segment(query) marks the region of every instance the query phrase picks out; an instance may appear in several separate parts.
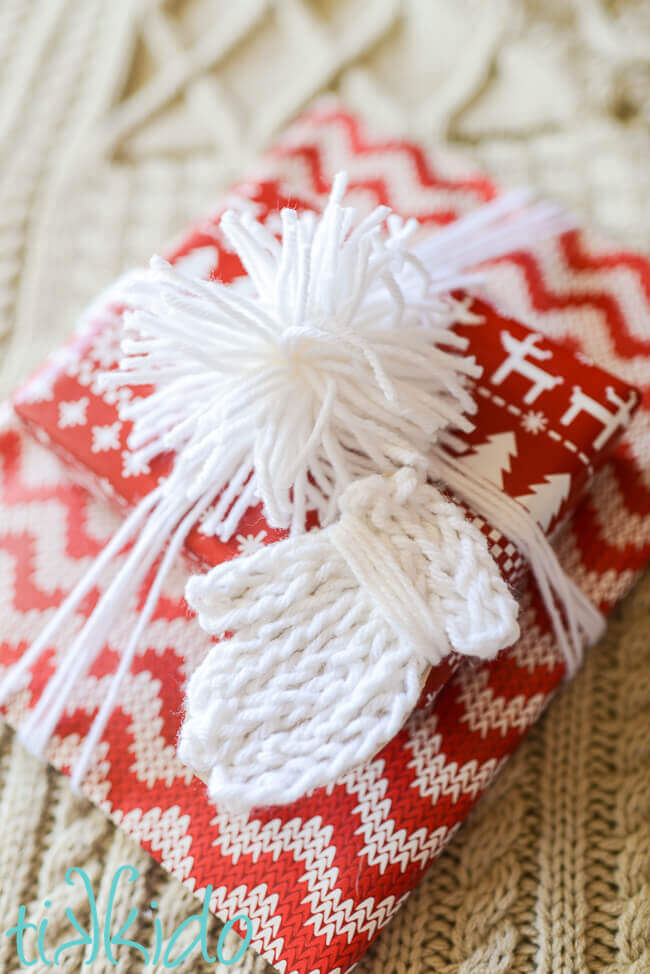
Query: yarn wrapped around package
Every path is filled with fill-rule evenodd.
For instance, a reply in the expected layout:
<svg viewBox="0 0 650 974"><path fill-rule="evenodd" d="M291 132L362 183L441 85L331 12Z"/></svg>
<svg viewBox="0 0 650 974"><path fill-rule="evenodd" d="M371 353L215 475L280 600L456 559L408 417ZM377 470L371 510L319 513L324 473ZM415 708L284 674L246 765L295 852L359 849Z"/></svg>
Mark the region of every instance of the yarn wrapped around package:
<svg viewBox="0 0 650 974"><path fill-rule="evenodd" d="M175 754L185 684L212 646L182 602L189 567L181 563L172 571L82 789L200 897L212 885L210 908L225 920L243 912L251 919L254 947L282 972L344 971L357 961L447 841L544 707L565 676L565 662L536 589L527 581L524 561L509 540L481 521L493 557L508 581L521 589L520 641L494 660L476 665L453 657L432 668L413 716L395 738L361 768L291 804L229 815L208 801L205 785ZM565 569L602 611L609 612L631 585L650 555L650 497L646 483L650 455L645 406L612 452L634 385L647 386L650 379L650 263L584 232L572 232L503 259L490 269L488 303L475 305L485 323L462 326L485 370L478 390L476 428L466 439L471 455L501 489L520 500L554 541ZM170 457L156 458L147 470L134 466L117 412L121 392L100 392L98 375L115 361L119 339L113 314L99 307L92 331L59 355L25 388L16 405L21 419L7 415L1 433L0 560L6 568L0 595L5 626L0 661L6 668L18 659L120 523L121 514L101 494L131 507L169 470ZM328 104L309 113L288 132L250 180L236 187L227 201L271 222L280 205L321 209L336 171L348 169L355 203L362 210L384 203L434 229L495 196L491 180L446 157L429 158L416 144L372 140L358 120ZM129 607L87 676L81 680L49 746L48 756L57 767L68 770L93 720L138 605ZM183 238L170 258L198 277L212 272L228 281L242 272L217 229L216 212ZM228 543L192 531L186 548L197 564L214 564L279 539L253 507ZM4 712L14 727L23 724L53 670L53 664L97 599L95 588L31 673L29 685L9 699ZM619 377L610 379L583 356ZM543 395L538 382L551 384L553 394Z"/></svg>

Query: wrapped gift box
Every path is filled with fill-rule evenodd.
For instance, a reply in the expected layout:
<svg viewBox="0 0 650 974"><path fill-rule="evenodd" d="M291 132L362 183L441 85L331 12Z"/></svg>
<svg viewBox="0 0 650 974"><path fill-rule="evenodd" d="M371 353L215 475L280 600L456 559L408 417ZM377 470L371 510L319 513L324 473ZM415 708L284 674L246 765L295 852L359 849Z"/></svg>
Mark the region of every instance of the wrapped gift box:
<svg viewBox="0 0 650 974"><path fill-rule="evenodd" d="M476 320L453 329L467 339L467 351L484 369L480 382L472 383L477 409L472 433L456 431L447 452L466 458L489 479L528 508L545 532L552 533L574 506L589 479L605 461L639 401L637 390L589 362L582 360L483 301L474 298L467 308ZM56 355L14 398L15 412L39 438L92 481L93 488L128 507L143 498L171 468L172 457L168 454L156 458L142 470L126 444L132 423L119 420L119 401L147 394L142 387L99 392L98 376L118 365L120 333L119 317L99 318L92 329ZM288 533L268 526L259 506L250 508L240 522L237 534L227 542L203 533L199 524L186 543L186 552L206 565L216 565L260 544L271 544ZM525 567L520 555L496 528L480 522L492 554L510 585L518 584ZM187 259L172 253L171 263Z"/></svg>
<svg viewBox="0 0 650 974"><path fill-rule="evenodd" d="M562 678L565 669L534 587L525 587L522 561L510 543L484 524L494 554L507 578L523 588L520 642L492 663L474 666L447 661L430 676L420 708L397 737L367 765L326 791L318 791L289 807L265 809L244 817L226 816L208 802L203 783L177 761L174 748L182 710L182 685L209 645L181 600L187 566L180 565L167 586L84 786L88 795L199 895L212 885L211 908L225 919L245 911L253 921L253 945L283 971L347 970L360 956L458 826L502 762L537 717ZM484 323L461 326L485 371L477 391L476 430L457 445L506 491L526 504L545 530L554 533L564 521L559 546L566 567L600 608L611 609L647 560L648 494L639 468L646 455L642 417L614 453L614 442L637 399L626 379L648 381L650 345L642 330L650 292L650 269L641 258L603 249L577 232L501 262L491 272L491 297L498 305L474 304ZM0 513L0 556L9 569L3 598L10 623L0 657L5 665L17 659L111 534L120 517L93 493L97 484L112 497L131 505L169 469L171 458L160 458L147 470L133 468L117 412L118 398L98 395L97 371L114 363L118 338L114 310L106 309L77 340L28 384L16 404L21 420L7 417L2 437L3 480ZM363 209L382 201L431 225L446 222L497 192L488 180L442 159L437 168L415 145L368 141L357 121L334 107L313 110L289 133L251 181L236 188L227 200L271 221L279 205L320 207L337 168L351 170L354 201ZM80 681L48 754L64 771L78 751L138 607L132 606L88 676ZM171 257L193 271L233 280L242 270L218 233L215 214L179 242ZM187 544L191 555L210 564L277 538L253 509L226 546L195 531ZM54 655L70 641L68 629L34 669L30 686L8 702L7 719L19 726L52 671ZM569 349L581 348L624 376L620 381L541 336L559 331ZM609 456L609 462L591 487L586 483ZM97 592L88 597L81 615L91 612ZM24 434L26 423L46 447ZM52 446L65 458L64 464L53 458Z"/></svg>
<svg viewBox="0 0 650 974"><path fill-rule="evenodd" d="M466 306L474 321L453 328L468 341L467 351L484 367L481 380L473 385L477 409L472 433L455 431L452 453L466 457L496 485L528 508L545 532L552 533L572 509L594 472L604 463L639 400L636 390L589 362L580 359L481 300L474 299ZM127 442L132 423L119 421L120 398L147 395L144 388L99 391L97 378L103 371L117 367L121 332L119 314L100 314L90 322L90 329L57 355L15 396L15 411L37 436L77 470L91 488L124 505L132 505L146 495L171 467L171 455L156 458L144 469L136 466ZM259 506L248 510L236 534L228 543L202 533L200 524L189 536L185 552L206 568L287 536L266 523ZM490 552L510 585L521 586L527 565L518 550L501 532L462 505L486 536ZM205 274L229 272L229 281L244 273L217 235L209 252L212 264L199 267ZM421 704L429 706L460 660L454 655L431 669L423 689ZM171 262L184 266L206 253L204 231L170 255ZM254 187L265 203L256 207L257 218L273 221L278 209L268 185Z"/></svg>

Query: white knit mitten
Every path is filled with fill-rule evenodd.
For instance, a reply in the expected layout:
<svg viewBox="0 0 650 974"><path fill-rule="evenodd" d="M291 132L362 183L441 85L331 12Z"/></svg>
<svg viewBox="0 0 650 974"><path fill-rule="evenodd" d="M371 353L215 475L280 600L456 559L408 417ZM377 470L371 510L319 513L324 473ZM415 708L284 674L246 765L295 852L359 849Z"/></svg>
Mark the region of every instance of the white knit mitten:
<svg viewBox="0 0 650 974"><path fill-rule="evenodd" d="M415 706L429 665L438 663L452 651L487 659L518 638L517 606L487 549L486 540L460 509L410 468L389 476L373 475L351 484L340 499L341 518L330 527L265 547L254 554L222 564L188 582L186 596L202 627L212 635L235 632L215 645L189 682L179 753L182 760L207 778L210 796L232 810L291 802L315 787L326 785L372 756L397 733Z"/></svg>

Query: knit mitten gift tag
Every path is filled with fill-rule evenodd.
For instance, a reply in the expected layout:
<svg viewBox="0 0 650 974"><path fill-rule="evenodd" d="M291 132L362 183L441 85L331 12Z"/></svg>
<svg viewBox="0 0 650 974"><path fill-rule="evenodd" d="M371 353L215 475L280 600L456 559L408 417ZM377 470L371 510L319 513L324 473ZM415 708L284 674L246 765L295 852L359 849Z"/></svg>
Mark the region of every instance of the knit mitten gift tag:
<svg viewBox="0 0 650 974"><path fill-rule="evenodd" d="M232 445L229 485L239 470L243 478L220 512L198 491L182 519L157 492L171 472L187 426L159 453L171 416L139 444L129 440L138 416L147 413L156 388L145 376L107 386L101 377L120 359L121 306L97 302L78 340L27 385L2 433L3 481L0 540L4 563L16 567L3 595L11 625L2 648L8 719L28 731L28 740L64 770L78 769L83 752L93 760L80 786L114 818L200 895L212 884L210 907L226 919L244 911L251 919L254 946L283 971L347 970L396 909L549 699L574 660L557 641L562 632L548 615L549 601L526 576L531 534L501 506L506 495L554 542L576 608L578 587L601 612L610 610L648 559L640 524L649 508L642 472L647 453L642 421L622 447L614 446L637 401L632 388L547 339L554 335L629 380L649 384L644 318L649 274L646 262L577 233L566 233L528 250L523 239L511 239L512 254L490 268L488 303L454 294L452 333L466 340L461 354L483 368L454 387L470 392L476 407L464 429L449 429L422 465L408 451L394 453L378 475L363 458L328 510L329 491L320 491L322 529L307 515L304 532L292 533L293 492L271 441L259 447L256 488L225 525L248 479L239 459L236 421L218 447ZM400 504L390 524L409 517L409 503L423 497L427 512L451 504L481 536L502 579L520 595L519 641L490 660L460 662L462 647L434 663L435 639L425 647L415 620L406 619L405 636L421 647L399 717L385 727L394 737L332 783L285 804L238 814L212 801L205 786L176 756L186 685L206 665L227 699L212 651L232 652L231 680L245 690L234 652L246 637L247 588L267 556L278 562L271 584L292 574L291 549L330 544L340 577L377 588L382 577L362 574L354 546L334 537L345 510L365 524L387 522L376 502L382 491ZM355 118L327 105L308 114L278 146L252 181L237 187L229 202L279 235L280 208L323 211L337 170L352 171L349 196L363 215L377 203L391 203L404 220L415 215L426 232L450 222L443 253L432 244L429 261L458 268L452 221L497 195L489 180L443 158L434 166L416 145L369 141ZM187 235L170 257L175 271L192 282L169 300L176 309L204 298L198 279L236 280L237 314L251 315L251 292L231 241L224 238L216 213ZM188 592L207 630L218 632L218 619L243 609L236 631L216 645L188 613L181 594L192 571L199 579ZM215 572L230 565L240 580L229 611L218 603ZM78 484L88 482L138 514L122 521ZM415 564L435 565L440 550L410 552L402 544L395 562L405 571ZM563 627L570 648L589 638L589 620L577 608L575 632ZM241 716L268 705L262 688L254 686ZM462 249L468 267L490 255L465 240ZM85 673L69 647L84 632ZM543 558L534 569L535 578L558 581ZM391 702L368 693L367 701L389 714ZM384 603L384 618L399 619L399 602ZM174 560L181 547L193 558L191 570ZM57 608L75 593L61 629ZM367 493L354 497L356 484L376 476ZM200 772L209 777L215 763L203 754ZM287 624L273 605L277 637ZM414 571L428 599L431 580ZM114 672L130 670L132 679L115 683ZM52 448L64 456L68 471L50 456ZM204 348L196 362L195 379L207 358ZM13 691L11 674L27 658ZM390 622L381 637L397 643ZM141 331L134 342L160 342ZM189 399L203 408L196 385ZM364 618L377 623L362 599ZM315 494L307 476L303 496ZM27 425L46 448L24 433ZM181 395L171 411L186 408Z"/></svg>
<svg viewBox="0 0 650 974"><path fill-rule="evenodd" d="M186 592L204 630L220 636L224 628L236 634L220 642L196 671L189 684L186 718L179 746L180 758L207 777L211 795L233 809L290 802L319 786L331 785L338 777L371 757L400 730L421 692L424 672L454 652L487 659L517 639L516 606L480 532L461 510L409 468L387 477L375 475L351 484L341 499L341 518L332 526L272 546L229 564L232 570L193 577Z"/></svg>

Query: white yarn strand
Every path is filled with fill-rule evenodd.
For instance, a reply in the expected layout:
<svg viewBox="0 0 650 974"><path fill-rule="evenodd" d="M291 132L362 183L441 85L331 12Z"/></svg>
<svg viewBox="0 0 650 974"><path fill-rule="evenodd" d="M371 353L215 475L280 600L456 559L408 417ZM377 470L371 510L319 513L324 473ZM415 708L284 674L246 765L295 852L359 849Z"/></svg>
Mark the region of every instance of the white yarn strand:
<svg viewBox="0 0 650 974"><path fill-rule="evenodd" d="M13 666L0 678L0 704L4 703L10 694L18 690L25 679L28 671L40 657L62 626L93 586L106 566L132 537L144 519L155 505L159 495L159 489L147 495L132 512L115 535L98 556L46 625L37 638Z"/></svg>
<svg viewBox="0 0 650 974"><path fill-rule="evenodd" d="M34 754L42 754L64 710L73 687L87 671L105 643L112 626L123 612L127 601L137 589L166 543L170 531L178 517L178 512L163 504L159 504L149 518L140 536L110 585L104 593L56 669L26 721L20 728L19 735L24 746ZM60 613L57 622L62 625L73 610L72 604L65 612Z"/></svg>
<svg viewBox="0 0 650 974"><path fill-rule="evenodd" d="M72 787L78 788L86 773L96 746L100 740L117 701L120 688L130 669L141 635L151 618L158 602L163 584L187 536L204 510L211 501L210 497L203 497L191 510L181 522L170 541L137 622L132 632L127 645L122 654L118 668L112 679L107 693L86 737L81 754L75 763L71 779Z"/></svg>
<svg viewBox="0 0 650 974"><path fill-rule="evenodd" d="M434 276L436 267L443 276L450 267L466 267L492 260L521 248L529 248L531 243L543 237L556 236L574 227L575 221L556 205L547 201L533 203L533 192L525 187L507 192L448 225L429 237L416 248L417 255L424 265L431 268Z"/></svg>
<svg viewBox="0 0 650 974"><path fill-rule="evenodd" d="M572 676L580 666L585 645L597 642L604 630L607 621L563 569L548 539L533 517L524 507L466 464L461 457L457 458L438 448L433 451L431 474L444 483L477 514L483 517L516 545L525 557L537 585L567 667L567 675Z"/></svg>

